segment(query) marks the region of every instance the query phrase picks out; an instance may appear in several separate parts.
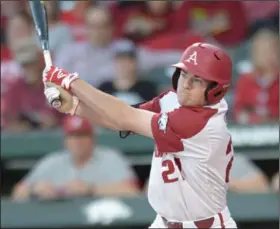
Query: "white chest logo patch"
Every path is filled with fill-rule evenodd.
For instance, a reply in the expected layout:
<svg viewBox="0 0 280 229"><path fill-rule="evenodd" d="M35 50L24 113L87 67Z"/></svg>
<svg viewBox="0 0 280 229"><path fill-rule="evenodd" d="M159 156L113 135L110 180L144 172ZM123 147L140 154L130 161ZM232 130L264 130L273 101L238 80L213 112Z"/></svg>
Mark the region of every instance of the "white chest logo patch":
<svg viewBox="0 0 280 229"><path fill-rule="evenodd" d="M159 130L164 131L162 132L166 133L166 131L168 120L168 115L166 113L162 113L158 121Z"/></svg>
<svg viewBox="0 0 280 229"><path fill-rule="evenodd" d="M194 51L193 54L192 53L186 61L190 63L193 62L194 65L197 65L197 51Z"/></svg>

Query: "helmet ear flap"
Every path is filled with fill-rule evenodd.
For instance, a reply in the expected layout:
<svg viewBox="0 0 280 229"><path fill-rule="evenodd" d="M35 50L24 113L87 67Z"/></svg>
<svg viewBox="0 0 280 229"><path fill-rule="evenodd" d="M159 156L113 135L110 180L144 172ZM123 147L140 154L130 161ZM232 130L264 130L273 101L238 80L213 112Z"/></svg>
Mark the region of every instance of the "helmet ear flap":
<svg viewBox="0 0 280 229"><path fill-rule="evenodd" d="M211 83L205 92L205 98L208 104L214 104L220 101L225 95L227 91L227 88L224 88L223 85L219 84L215 82Z"/></svg>
<svg viewBox="0 0 280 229"><path fill-rule="evenodd" d="M181 71L181 69L177 68L176 69L173 74L172 79L172 86L175 91L177 90L178 82Z"/></svg>

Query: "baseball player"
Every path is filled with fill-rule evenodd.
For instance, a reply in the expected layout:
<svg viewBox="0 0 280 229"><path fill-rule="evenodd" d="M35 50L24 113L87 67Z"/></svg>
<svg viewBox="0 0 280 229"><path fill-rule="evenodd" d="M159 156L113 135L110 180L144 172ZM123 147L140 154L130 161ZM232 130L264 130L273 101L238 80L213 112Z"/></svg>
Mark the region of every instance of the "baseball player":
<svg viewBox="0 0 280 229"><path fill-rule="evenodd" d="M128 105L116 98L100 91L79 78L78 73L71 73L55 67L45 70L43 74L44 82L51 87L44 92L49 102L59 94L62 100L62 105L58 110L64 113L81 116L103 127L123 131L129 131L155 139L155 146L150 175L150 179L148 191L148 198L151 205L157 213L157 217L149 228L236 228L236 224L231 217L227 204L226 197L229 179L229 175L233 160L233 149L225 118L228 107L224 97L231 81L232 63L230 57L221 49L208 43L195 43L186 49L178 63L174 65L175 69L172 79L173 88L150 101L141 105L137 108Z"/></svg>

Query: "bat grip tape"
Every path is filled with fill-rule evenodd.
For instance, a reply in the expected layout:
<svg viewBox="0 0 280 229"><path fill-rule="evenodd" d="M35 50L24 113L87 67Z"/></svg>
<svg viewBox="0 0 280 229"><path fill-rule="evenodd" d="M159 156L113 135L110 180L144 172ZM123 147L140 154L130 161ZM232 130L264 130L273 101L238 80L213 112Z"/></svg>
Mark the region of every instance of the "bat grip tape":
<svg viewBox="0 0 280 229"><path fill-rule="evenodd" d="M46 66L48 69L51 65L52 67L52 64L51 55L49 50L44 50L43 53Z"/></svg>

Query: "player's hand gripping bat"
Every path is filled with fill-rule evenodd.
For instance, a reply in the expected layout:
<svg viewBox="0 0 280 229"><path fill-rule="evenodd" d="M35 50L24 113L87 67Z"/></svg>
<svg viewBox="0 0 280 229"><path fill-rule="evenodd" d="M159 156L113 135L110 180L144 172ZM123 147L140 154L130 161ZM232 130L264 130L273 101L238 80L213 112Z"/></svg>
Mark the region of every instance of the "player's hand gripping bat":
<svg viewBox="0 0 280 229"><path fill-rule="evenodd" d="M44 1L36 0L30 0L29 2L29 6L30 6L36 30L43 52L46 68L48 68L52 66L52 62L49 47L48 26L46 10L44 5L43 4ZM54 108L59 108L61 105L60 97L59 96L55 98L54 97L50 103Z"/></svg>

